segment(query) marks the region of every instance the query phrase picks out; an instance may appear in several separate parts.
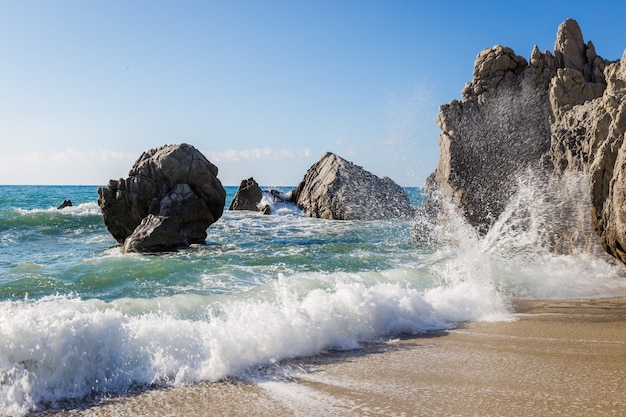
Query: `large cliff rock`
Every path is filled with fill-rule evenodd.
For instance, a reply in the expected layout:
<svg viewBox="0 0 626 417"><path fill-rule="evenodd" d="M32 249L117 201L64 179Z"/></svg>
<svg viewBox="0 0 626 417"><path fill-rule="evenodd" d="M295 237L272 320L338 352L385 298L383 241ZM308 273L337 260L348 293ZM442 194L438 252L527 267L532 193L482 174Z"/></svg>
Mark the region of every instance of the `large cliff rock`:
<svg viewBox="0 0 626 417"><path fill-rule="evenodd" d="M217 177L218 169L190 144L163 146L143 153L134 164L127 179L110 180L107 187L100 187L98 203L101 209L106 227L112 235L119 243L124 243L125 251L140 251L145 252L170 250L196 243L204 243L206 238L206 229L221 217L224 208L226 193L221 183ZM150 214L150 218L144 221Z"/></svg>
<svg viewBox="0 0 626 417"><path fill-rule="evenodd" d="M569 19L559 26L553 53L534 48L528 61L508 48L497 46L482 51L476 59L473 79L463 90L461 100L441 106L437 121L442 131L440 137L441 155L430 192L432 201L436 196L449 201L479 232L486 233L500 216L522 185L532 183L546 203L540 214L550 229L544 234L555 251L564 252L582 250L594 251L600 240L593 230L598 232L605 250L626 262L621 236L626 236L626 192L621 185L626 176L620 163L626 155L621 149L624 135L624 74L626 61L612 63L598 56L593 44L584 42L581 30L576 21Z"/></svg>
<svg viewBox="0 0 626 417"><path fill-rule="evenodd" d="M396 218L410 218L414 213L408 195L401 187L388 177L380 178L358 166L332 153L328 152L308 170L299 186L293 193L293 198L300 207L311 217L333 220L372 220Z"/></svg>
<svg viewBox="0 0 626 417"><path fill-rule="evenodd" d="M523 57L518 56L509 48L497 46L480 52L475 63L474 80L465 87L462 94L462 100L441 106L437 122L442 131L439 139L441 154L436 174L436 182L440 190L450 197L472 224L483 231L487 230L502 211L509 197L515 192L517 174L530 166L538 166L542 155L548 151L550 144L550 106L543 73L550 72L548 68L537 68L532 77L527 77L525 71L531 67Z"/></svg>
<svg viewBox="0 0 626 417"><path fill-rule="evenodd" d="M595 112L594 122L591 127L590 156L591 188L594 225L606 250L621 261L626 263L626 144L624 140L626 136L626 50L620 62L612 64L606 68L605 73L607 81L607 87L602 97L591 102L588 107L592 107Z"/></svg>

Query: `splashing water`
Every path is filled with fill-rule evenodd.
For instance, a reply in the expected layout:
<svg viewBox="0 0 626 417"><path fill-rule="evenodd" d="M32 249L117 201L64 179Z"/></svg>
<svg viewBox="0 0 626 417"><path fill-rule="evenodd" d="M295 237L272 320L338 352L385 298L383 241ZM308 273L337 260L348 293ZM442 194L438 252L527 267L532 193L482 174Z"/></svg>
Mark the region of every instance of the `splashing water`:
<svg viewBox="0 0 626 417"><path fill-rule="evenodd" d="M566 175L546 181L545 177L536 176L531 170L518 177L516 190L486 234L481 235L456 214L455 210L449 203L444 207L447 215L445 224L439 226L435 233L447 244L453 254L446 264L445 280L459 279L469 273L478 277L487 277L498 293L506 297L564 299L587 297L606 297L622 295L626 286L623 267L603 251L592 227L590 217L590 203L588 195L582 191L588 182L588 176L579 173ZM449 269L453 266L459 268L457 272Z"/></svg>

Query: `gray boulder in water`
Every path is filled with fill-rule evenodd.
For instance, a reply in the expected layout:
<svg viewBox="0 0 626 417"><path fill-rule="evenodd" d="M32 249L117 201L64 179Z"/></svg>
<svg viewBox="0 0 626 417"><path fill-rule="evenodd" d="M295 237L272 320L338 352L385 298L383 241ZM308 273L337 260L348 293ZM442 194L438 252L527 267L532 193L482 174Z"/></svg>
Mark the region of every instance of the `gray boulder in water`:
<svg viewBox="0 0 626 417"><path fill-rule="evenodd" d="M262 211L265 214L269 214L269 207L266 205L259 207L263 197L263 193L257 182L252 177L241 181L240 185L229 207L229 210Z"/></svg>
<svg viewBox="0 0 626 417"><path fill-rule="evenodd" d="M328 152L308 170L298 188L294 190L292 198L309 216L319 218L333 220L372 220L396 218L411 218L415 213L405 190L388 177L380 178L358 166L332 153Z"/></svg>
<svg viewBox="0 0 626 417"><path fill-rule="evenodd" d="M124 242L124 252L159 252L172 251L180 248L187 247L189 243L185 235L182 233L180 224L175 217L168 217L149 214L141 222L133 232Z"/></svg>
<svg viewBox="0 0 626 417"><path fill-rule="evenodd" d="M143 153L134 164L127 179L110 180L107 187L100 187L98 203L101 209L105 225L112 235L119 243L123 243L126 251L153 252L172 250L192 244L204 244L206 237L206 229L221 217L224 209L226 194L225 190L217 177L218 169L190 144L166 145Z"/></svg>

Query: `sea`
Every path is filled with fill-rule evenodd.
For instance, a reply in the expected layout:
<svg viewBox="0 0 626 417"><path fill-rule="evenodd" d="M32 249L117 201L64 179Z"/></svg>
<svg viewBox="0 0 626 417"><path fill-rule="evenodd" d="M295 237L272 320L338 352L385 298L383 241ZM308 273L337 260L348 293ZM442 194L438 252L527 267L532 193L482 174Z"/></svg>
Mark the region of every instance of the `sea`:
<svg viewBox="0 0 626 417"><path fill-rule="evenodd" d="M360 349L365 343L383 343L399 336L452 329L467 321L513 320L512 302L517 299L572 299L626 296L625 267L586 252L558 255L543 246L535 234L509 226L515 213L512 207L506 221L482 237L460 219L449 219L444 228L449 238L436 245L416 237L416 220L334 221L309 218L293 205L272 203L272 214L226 210L221 218L208 228L206 243L175 252L160 254L125 254L105 228L97 201L97 186L0 186L0 415L20 416L68 408L105 398L131 395L151 389L246 377L253 370L285 359L314 356L333 350ZM422 188L405 188L417 210L425 200ZM227 187L227 208L238 187ZM72 207L56 209L66 199L72 200ZM262 187L288 192L292 187Z"/></svg>

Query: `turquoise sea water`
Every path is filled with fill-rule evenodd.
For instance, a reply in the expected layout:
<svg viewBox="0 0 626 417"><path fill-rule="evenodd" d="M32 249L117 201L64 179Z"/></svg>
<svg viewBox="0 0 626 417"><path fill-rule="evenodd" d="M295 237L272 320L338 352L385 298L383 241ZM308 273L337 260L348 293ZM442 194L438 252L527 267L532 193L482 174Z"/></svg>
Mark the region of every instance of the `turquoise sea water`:
<svg viewBox="0 0 626 417"><path fill-rule="evenodd" d="M228 212L208 230L207 242L178 252L156 255L124 254L104 226L97 203L96 186L0 186L0 415L20 415L52 408L71 400L121 395L144 387L178 385L233 376L244 377L249 368L286 358L313 355L329 349L355 349L363 342L384 340L399 334L451 328L463 320L509 320L511 298L570 298L610 296L626 294L623 268L585 254L555 256L538 244L503 227L493 229L500 234L478 237L461 220L451 220L446 232L453 236L449 243L435 248L422 246L413 239L413 221L342 222L310 219L292 206L275 206L270 216L249 212ZM412 203L419 208L424 198L419 188L408 188ZM65 199L72 199L73 208L55 209ZM227 208L237 187L227 187Z"/></svg>

